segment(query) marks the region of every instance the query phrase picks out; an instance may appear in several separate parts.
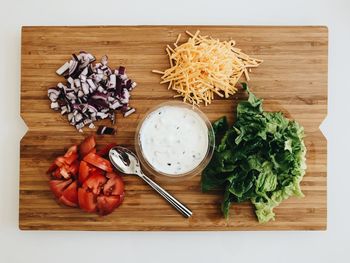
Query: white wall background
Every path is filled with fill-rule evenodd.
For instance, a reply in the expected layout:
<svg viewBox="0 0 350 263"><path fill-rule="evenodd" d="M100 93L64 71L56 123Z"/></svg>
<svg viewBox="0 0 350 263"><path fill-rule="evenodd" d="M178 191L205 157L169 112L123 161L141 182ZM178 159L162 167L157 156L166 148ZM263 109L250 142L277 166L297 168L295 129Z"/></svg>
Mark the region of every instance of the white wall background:
<svg viewBox="0 0 350 263"><path fill-rule="evenodd" d="M240 1L208 0L197 1L181 0L165 1L105 0L101 1L43 0L22 1L18 0L0 0L0 90L0 147L0 262L51 262L97 262L98 260L110 262L267 262L349 262L350 238L350 153L350 113L350 80L349 76L350 46L350 1L342 0L319 1L294 0L286 1L258 0ZM329 29L329 116L322 126L328 140L328 230L324 232L152 232L24 232L18 229L19 141L26 131L26 127L19 117L20 65L20 30L22 25L125 25L149 24L205 24L250 25L327 25Z"/></svg>

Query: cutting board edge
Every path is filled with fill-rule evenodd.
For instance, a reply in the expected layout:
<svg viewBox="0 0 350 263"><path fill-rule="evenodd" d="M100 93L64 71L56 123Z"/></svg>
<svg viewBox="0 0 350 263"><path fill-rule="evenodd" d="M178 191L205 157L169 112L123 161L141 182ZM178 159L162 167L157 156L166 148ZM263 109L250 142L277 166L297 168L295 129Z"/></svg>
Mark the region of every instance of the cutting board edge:
<svg viewBox="0 0 350 263"><path fill-rule="evenodd" d="M321 28L327 31L327 56L328 54L328 26L261 26L256 26L224 25L190 25L192 26L184 25L139 25L141 26L133 25L124 25L120 26L106 25L108 26L103 25L99 26L35 26L22 26L22 33L28 29L33 28L57 28L61 27L66 28L80 28L85 27L91 28L120 27L162 27L166 26L171 27L231 27L262 28L260 27L276 28L280 27L282 28L295 27L306 28ZM193 228L192 229L175 227L173 230L171 227L167 227L164 231L203 231L207 230L228 231L268 231L272 230L281 231L286 231L321 230L327 230L327 216L323 219L325 219L325 224L319 227L307 229L300 228L288 229L281 228L279 229L258 229L260 228L255 226L248 228L242 228L238 227L228 228L215 227L211 228ZM25 226L21 221L19 213L19 228L24 231L37 230L43 230L45 229ZM92 231L101 231L98 229L88 229L90 230L82 229L65 229L52 227L48 227L47 230L65 230ZM20 115L24 122L28 127L27 131L23 136L21 140L22 141L30 131L30 127L26 121L23 115L22 107L21 105ZM157 230L137 228L136 227L135 231L160 231L163 229ZM111 228L111 229L107 231L131 231L133 230ZM328 112L328 108L327 106L323 119L320 124L327 118ZM328 144L327 138L320 128L319 129L324 137ZM327 91L328 89L328 73L327 75ZM22 76L21 78L21 92L22 90ZM327 68L328 66L328 55L327 57ZM21 101L22 99L22 91L21 93ZM327 197L327 190L326 192L326 199ZM22 62L21 64L21 70L22 68ZM23 50L23 45L21 47ZM20 167L20 172L22 169ZM326 208L327 210L327 203Z"/></svg>
<svg viewBox="0 0 350 263"><path fill-rule="evenodd" d="M101 25L95 24L97 25L76 25L72 26L66 25L44 26L40 25L22 25L21 28L22 34L26 30L33 28L33 29L48 28L108 28L115 27L119 28L126 27L139 27L143 28L150 27L158 28L165 27L174 27L178 28L189 27L207 27L211 28L218 27L224 28L222 27L242 28L240 27L249 28L293 28L316 28L323 29L329 31L328 25L321 24L317 25L249 25L227 24L212 24L208 25L204 24L195 24L187 25L189 24L178 25L164 24L160 25L154 24L138 24L132 25L134 24L118 25Z"/></svg>

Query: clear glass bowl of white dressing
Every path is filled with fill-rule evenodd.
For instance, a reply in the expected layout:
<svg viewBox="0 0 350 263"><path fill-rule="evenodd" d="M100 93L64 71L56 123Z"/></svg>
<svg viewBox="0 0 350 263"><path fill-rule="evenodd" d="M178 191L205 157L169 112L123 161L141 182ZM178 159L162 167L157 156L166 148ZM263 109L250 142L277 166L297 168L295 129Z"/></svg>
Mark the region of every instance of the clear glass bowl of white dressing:
<svg viewBox="0 0 350 263"><path fill-rule="evenodd" d="M178 101L170 101L157 105L148 111L138 125L135 136L135 149L144 170L147 174L168 179L186 179L201 173L208 164L212 157L215 145L215 137L212 125L204 113L196 107L186 103Z"/></svg>

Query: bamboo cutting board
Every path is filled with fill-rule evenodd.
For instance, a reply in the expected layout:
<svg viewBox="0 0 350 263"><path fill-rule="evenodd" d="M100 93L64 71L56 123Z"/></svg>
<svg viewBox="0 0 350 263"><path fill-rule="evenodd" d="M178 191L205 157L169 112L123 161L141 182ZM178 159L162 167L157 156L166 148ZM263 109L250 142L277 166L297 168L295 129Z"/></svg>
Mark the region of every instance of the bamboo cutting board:
<svg viewBox="0 0 350 263"><path fill-rule="evenodd" d="M326 27L249 27L227 26L137 26L126 27L108 26L94 27L22 27L21 87L21 115L28 127L28 132L21 141L20 154L20 186L19 227L24 230L206 230L325 230L327 221L327 143L319 128L327 112L327 69L328 33ZM47 88L55 85L63 79L55 74L55 70L70 58L70 54L84 50L90 52L100 59L102 55L108 54L110 67L126 66L128 75L139 84L132 93L131 106L135 106L138 112L127 118L118 115L116 127L118 131L116 136L97 136L97 144L102 145L113 141L133 148L134 132L139 121L148 109L164 101L171 100L174 93L159 83L159 75L150 73L152 69L164 69L168 67L168 60L165 51L165 46L175 41L178 34L188 30L193 32L199 29L204 33L223 40L233 38L236 42L238 47L248 54L264 60L262 65L252 71L249 85L257 96L264 98L264 110L281 111L289 117L295 119L305 127L306 137L308 170L302 182L302 189L305 195L303 199L290 198L275 209L276 221L265 224L258 224L252 207L249 203L235 204L231 210L231 218L227 221L223 219L219 209L221 197L219 192L201 193L199 183L200 175L186 181L173 183L157 181L192 210L194 214L189 220L183 217L137 177L125 177L126 187L126 197L122 206L106 217L101 217L57 204L48 186L48 178L45 172L56 156L64 154L64 149L70 145L81 142L84 137L93 132L88 130L83 134L79 133L67 122L66 117L50 110L47 95ZM208 107L200 107L212 121L226 114L232 123L237 101L246 95L240 92L232 99L217 99Z"/></svg>

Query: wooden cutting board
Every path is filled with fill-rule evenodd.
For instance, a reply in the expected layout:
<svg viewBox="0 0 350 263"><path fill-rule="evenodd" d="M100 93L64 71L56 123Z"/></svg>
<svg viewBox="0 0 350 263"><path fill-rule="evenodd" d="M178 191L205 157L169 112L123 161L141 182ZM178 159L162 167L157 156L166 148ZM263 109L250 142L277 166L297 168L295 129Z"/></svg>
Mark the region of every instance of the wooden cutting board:
<svg viewBox="0 0 350 263"><path fill-rule="evenodd" d="M25 230L178 230L325 230L327 221L327 143L319 128L327 113L327 70L328 32L326 27L283 27L219 26L134 26L127 27L110 26L96 26L92 27L22 27L21 85L21 115L27 125L29 130L21 141L20 154L20 185L19 228ZM165 51L165 46L175 41L178 34L188 30L194 32L198 29L203 33L223 40L232 38L243 51L258 58L264 59L264 63L251 73L250 88L260 97L264 98L264 110L281 111L291 118L295 119L305 127L306 137L308 170L302 183L302 189L305 195L302 199L290 198L275 209L276 221L265 224L258 224L252 206L248 203L233 205L229 221L223 219L219 209L221 197L219 192L201 193L199 183L200 175L186 181L173 183L158 181L166 189L193 210L194 214L189 220L183 217L137 177L125 177L126 185L126 196L123 205L113 213L105 217L85 213L80 210L61 206L56 203L48 186L48 178L45 172L55 157L64 153L65 147L78 143L87 135L94 131L87 131L83 134L79 133L67 123L66 117L50 110L47 95L47 88L55 85L63 79L55 74L55 70L70 58L70 54L84 50L90 52L98 58L107 53L111 67L126 66L128 75L139 84L133 92L131 103L137 109L137 113L127 118L118 115L116 127L118 131L116 136L99 136L97 140L99 145L115 142L133 147L134 132L139 121L148 109L164 101L171 100L174 93L159 83L159 75L150 73L152 69L164 69L168 67L168 60ZM209 107L200 107L212 121L226 114L233 123L233 113L239 100L246 96L240 91L233 99L217 99Z"/></svg>

